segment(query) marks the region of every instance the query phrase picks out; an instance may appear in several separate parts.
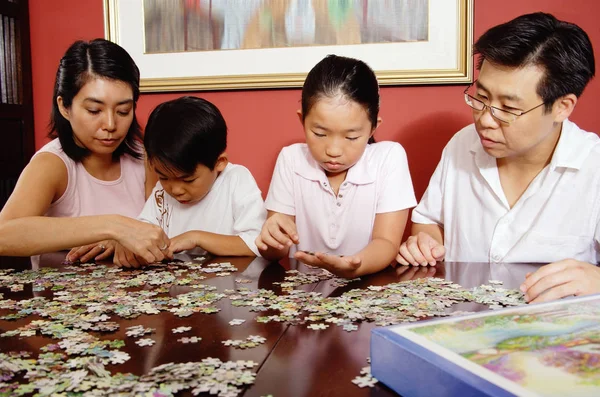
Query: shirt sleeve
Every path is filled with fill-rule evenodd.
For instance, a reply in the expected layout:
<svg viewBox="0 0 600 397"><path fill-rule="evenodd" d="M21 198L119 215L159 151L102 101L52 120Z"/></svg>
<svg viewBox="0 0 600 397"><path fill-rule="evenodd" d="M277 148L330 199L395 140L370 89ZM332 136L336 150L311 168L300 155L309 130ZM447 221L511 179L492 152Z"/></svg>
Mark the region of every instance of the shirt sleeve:
<svg viewBox="0 0 600 397"><path fill-rule="evenodd" d="M441 159L436 168L431 178L428 186L421 200L412 213L411 220L413 223L424 224L436 224L443 227L444 223L443 218L443 207L444 185L447 163L447 153L448 147L447 145L442 154Z"/></svg>
<svg viewBox="0 0 600 397"><path fill-rule="evenodd" d="M414 192L411 176L409 170L406 152L400 144L394 144L388 152L385 160L381 167L382 177L380 194L378 199L376 213L381 213L392 212L414 207L417 204Z"/></svg>
<svg viewBox="0 0 600 397"><path fill-rule="evenodd" d="M266 209L272 211L294 216L296 215L293 190L293 174L291 153L288 148L284 148L279 154L273 174L268 193L265 205Z"/></svg>
<svg viewBox="0 0 600 397"><path fill-rule="evenodd" d="M266 219L266 211L260 190L249 170L245 169L237 181L233 203L233 212L234 218L233 233L241 238L252 252L259 256L259 252L255 244L255 241L259 234Z"/></svg>

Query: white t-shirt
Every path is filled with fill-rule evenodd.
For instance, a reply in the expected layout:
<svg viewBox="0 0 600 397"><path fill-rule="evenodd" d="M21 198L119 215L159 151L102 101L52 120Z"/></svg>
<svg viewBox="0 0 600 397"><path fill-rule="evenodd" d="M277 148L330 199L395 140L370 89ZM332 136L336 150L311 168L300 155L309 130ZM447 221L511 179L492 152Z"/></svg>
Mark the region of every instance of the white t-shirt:
<svg viewBox="0 0 600 397"><path fill-rule="evenodd" d="M600 140L596 134L585 132L566 119L563 124L561 135L549 165L542 170L511 209L501 186L496 160L484 151L474 126L469 125L455 135L444 149L441 160L419 205L413 211L412 222L424 224L437 224L443 227L447 261L500 262L552 262L568 258L597 263L599 256L598 246L600 239Z"/></svg>
<svg viewBox="0 0 600 397"><path fill-rule="evenodd" d="M208 194L199 202L192 204L182 204L168 194L163 188L159 180L156 184L141 213L139 219L162 227L165 232L170 238L192 230L204 231L218 234L239 236L254 253L259 255L255 240L259 233L266 218L266 212L260 191L253 177L248 169L242 166L229 163L216 179Z"/></svg>
<svg viewBox="0 0 600 397"><path fill-rule="evenodd" d="M352 255L364 249L372 239L372 232L376 214L397 211L416 206L416 201L405 152L401 145L395 142L381 142L368 145L358 162L349 169L336 197L324 171L311 155L306 144L296 144L283 148L278 157L266 202L266 209L294 216L300 242L296 247L292 245L289 255L293 256L296 250L317 251L340 255Z"/></svg>

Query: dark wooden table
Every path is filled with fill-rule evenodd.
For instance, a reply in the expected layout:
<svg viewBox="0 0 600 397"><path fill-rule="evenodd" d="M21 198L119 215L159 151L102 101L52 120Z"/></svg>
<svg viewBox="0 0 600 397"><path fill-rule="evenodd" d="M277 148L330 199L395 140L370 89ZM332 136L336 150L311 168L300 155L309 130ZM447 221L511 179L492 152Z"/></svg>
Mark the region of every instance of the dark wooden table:
<svg viewBox="0 0 600 397"><path fill-rule="evenodd" d="M275 322L259 323L254 319L264 313L250 312L247 307L233 307L229 299L222 299L216 304L221 310L215 314L196 314L182 319L168 312L152 315L146 315L130 320L113 315L110 320L119 323L120 329L110 334L100 334L102 339L123 339L128 343L121 350L130 354L132 358L123 364L106 366L110 371L142 375L154 367L165 363L196 361L212 356L221 360L252 360L260 364L252 370L257 373L256 382L244 391L243 396L262 396L267 395L292 397L309 396L394 396L394 392L381 384L363 390L351 382L368 363L370 331L376 326L372 323L361 323L357 331L347 332L336 326L317 331L307 329L305 325L289 325ZM318 292L326 296L338 296L349 290L425 277L445 278L468 288L487 283L489 279L502 280L505 288L518 288L526 273L537 269L537 264L442 263L433 268L400 267L365 277L344 287L334 287L327 281L297 287L305 290ZM280 294L280 287L273 283L283 281L288 269L307 271L305 266L292 260L275 263L269 263L261 258L214 258L211 262L230 262L240 270L225 278L209 275L201 282L216 286L218 291L239 287L268 289ZM0 352L27 350L37 353L39 348L51 343L52 339L38 335L25 338L14 337L0 338ZM157 329L150 337L157 343L150 347L139 347L125 335L126 327L139 324ZM244 339L249 335L262 335L267 341L257 347L243 350L224 346L221 342L228 339ZM182 344L176 340L188 334L172 334L171 329L181 326L193 326L193 335L202 337L202 341L195 344ZM23 291L14 293L3 288L4 299L28 299L35 295L50 298L53 292L33 292L30 286ZM26 269L32 266L29 260L24 258L0 258L0 267ZM43 255L39 266L61 268L65 253ZM37 317L31 316L15 321L0 321L0 331L4 332L28 324ZM463 303L452 306L452 310L471 311L487 310L486 306L473 303ZM192 291L184 286L171 287L170 296ZM230 326L229 321L235 318L247 320L241 326ZM243 278L252 281L247 284L236 284L235 278Z"/></svg>

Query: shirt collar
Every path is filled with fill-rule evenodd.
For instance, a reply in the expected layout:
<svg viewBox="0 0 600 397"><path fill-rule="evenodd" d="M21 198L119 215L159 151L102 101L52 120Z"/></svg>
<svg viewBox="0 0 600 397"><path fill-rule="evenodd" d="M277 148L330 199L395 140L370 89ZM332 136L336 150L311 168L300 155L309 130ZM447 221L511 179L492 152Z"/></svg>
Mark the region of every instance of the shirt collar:
<svg viewBox="0 0 600 397"><path fill-rule="evenodd" d="M306 179L316 181L327 182L327 177L324 170L312 156L309 151L307 146L305 146L304 155L295 171L298 175ZM371 149L368 144L363 154L357 163L348 170L345 181L357 185L373 183L375 180L373 173L369 168L369 164L366 158L367 152Z"/></svg>
<svg viewBox="0 0 600 397"><path fill-rule="evenodd" d="M596 141L591 141L587 138L587 134L581 134L582 131L572 122L567 119L563 122L560 137L553 154L549 167L553 170L559 167L564 168L580 169L588 154ZM478 135L476 134L477 139L474 140L469 150L480 160L482 164L487 164L494 158L488 155L484 150Z"/></svg>
<svg viewBox="0 0 600 397"><path fill-rule="evenodd" d="M567 119L563 122L561 134L549 166L553 170L558 167L575 169L579 170L587 158L596 141L588 140L589 136L582 131L573 123Z"/></svg>

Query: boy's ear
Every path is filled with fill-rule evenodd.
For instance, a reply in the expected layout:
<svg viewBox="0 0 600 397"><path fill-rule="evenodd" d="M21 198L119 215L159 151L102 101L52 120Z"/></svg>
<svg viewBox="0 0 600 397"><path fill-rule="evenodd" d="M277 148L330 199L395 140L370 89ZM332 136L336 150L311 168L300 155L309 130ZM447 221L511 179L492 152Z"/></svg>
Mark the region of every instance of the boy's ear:
<svg viewBox="0 0 600 397"><path fill-rule="evenodd" d="M56 99L59 111L63 117L67 120L69 120L70 116L69 111L64 105L63 99L62 96L58 96L57 99Z"/></svg>
<svg viewBox="0 0 600 397"><path fill-rule="evenodd" d="M216 171L221 172L224 170L228 163L228 158L226 153L224 151L218 158L216 163L215 168Z"/></svg>
<svg viewBox="0 0 600 397"><path fill-rule="evenodd" d="M297 112L298 117L301 124L303 125L303 114L301 109L298 109Z"/></svg>

